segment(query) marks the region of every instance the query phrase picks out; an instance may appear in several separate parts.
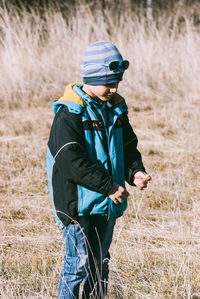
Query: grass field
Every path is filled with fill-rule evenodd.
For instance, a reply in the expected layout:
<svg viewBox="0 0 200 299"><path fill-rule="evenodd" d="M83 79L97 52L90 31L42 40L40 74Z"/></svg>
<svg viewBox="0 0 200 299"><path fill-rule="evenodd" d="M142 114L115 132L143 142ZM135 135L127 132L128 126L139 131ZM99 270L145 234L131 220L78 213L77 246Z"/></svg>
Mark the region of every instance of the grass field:
<svg viewBox="0 0 200 299"><path fill-rule="evenodd" d="M148 189L141 191L126 186L130 192L129 207L124 216L118 219L111 249L110 281L109 298L145 299L178 298L200 298L200 184L198 179L200 171L200 71L200 49L199 26L193 20L200 14L200 4L187 8L180 2L171 14L165 12L154 20L146 20L141 13L137 14L129 7L127 2L126 10L114 10L114 6L102 12L100 6L93 11L90 6L80 2L79 9L68 10L68 19L57 6L46 8L42 16L38 9L27 12L24 8L19 11L15 8L3 6L0 10L0 59L1 63L0 76L1 85L0 94L0 149L1 161L0 184L0 206L1 210L0 233L0 295L1 299L14 298L57 298L58 277L61 269L64 250L62 235L54 219L47 187L46 166L46 151L49 132L53 117L52 102L62 95L66 84L72 81L79 81L79 65L83 51L89 43L99 39L108 39L117 45L125 57L132 63L119 90L127 99L130 120L139 139L139 146L147 171L153 176Z"/></svg>

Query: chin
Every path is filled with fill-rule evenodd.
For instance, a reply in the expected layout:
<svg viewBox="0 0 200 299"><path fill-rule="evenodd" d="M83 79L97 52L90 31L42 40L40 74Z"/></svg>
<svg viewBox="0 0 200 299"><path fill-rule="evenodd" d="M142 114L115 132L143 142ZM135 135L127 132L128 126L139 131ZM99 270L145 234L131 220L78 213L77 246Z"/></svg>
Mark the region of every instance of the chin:
<svg viewBox="0 0 200 299"><path fill-rule="evenodd" d="M109 95L109 96L104 97L104 101L107 101L111 99L113 95Z"/></svg>
<svg viewBox="0 0 200 299"><path fill-rule="evenodd" d="M99 99L101 99L101 101L109 101L110 99L110 97L104 97Z"/></svg>

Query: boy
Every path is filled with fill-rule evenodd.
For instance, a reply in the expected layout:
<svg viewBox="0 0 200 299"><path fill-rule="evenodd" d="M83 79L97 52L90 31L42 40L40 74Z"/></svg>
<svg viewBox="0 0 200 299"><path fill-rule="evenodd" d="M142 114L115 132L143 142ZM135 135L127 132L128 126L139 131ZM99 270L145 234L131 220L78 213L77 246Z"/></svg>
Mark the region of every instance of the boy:
<svg viewBox="0 0 200 299"><path fill-rule="evenodd" d="M122 79L124 71L128 68L129 62L123 59L117 48L111 43L107 41L99 41L90 45L84 53L81 65L81 75L83 79L83 84L74 83L67 86L64 96L54 103L55 118L52 125L48 146L47 160L49 187L55 216L63 231L63 235L66 247L63 268L60 275L59 292L59 299L79 298L80 287L82 283L82 298L105 298L107 292L108 278L109 249L111 242L116 218L122 215L127 206L127 198L129 194L125 187L125 180L130 184L142 189L146 187L150 177L146 172L142 162L141 156L137 148L137 138L129 124L127 107L123 98L117 93L118 85Z"/></svg>

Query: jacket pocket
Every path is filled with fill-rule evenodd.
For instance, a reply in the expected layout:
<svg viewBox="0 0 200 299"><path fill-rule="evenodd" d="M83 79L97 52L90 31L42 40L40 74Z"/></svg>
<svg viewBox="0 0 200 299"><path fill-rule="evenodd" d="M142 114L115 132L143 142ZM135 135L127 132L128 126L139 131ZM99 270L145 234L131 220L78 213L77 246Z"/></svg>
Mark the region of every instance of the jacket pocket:
<svg viewBox="0 0 200 299"><path fill-rule="evenodd" d="M106 211L108 202L108 197L107 197L102 194L88 189L84 187L79 185L78 187L79 197L79 216L82 216L96 214L104 215Z"/></svg>

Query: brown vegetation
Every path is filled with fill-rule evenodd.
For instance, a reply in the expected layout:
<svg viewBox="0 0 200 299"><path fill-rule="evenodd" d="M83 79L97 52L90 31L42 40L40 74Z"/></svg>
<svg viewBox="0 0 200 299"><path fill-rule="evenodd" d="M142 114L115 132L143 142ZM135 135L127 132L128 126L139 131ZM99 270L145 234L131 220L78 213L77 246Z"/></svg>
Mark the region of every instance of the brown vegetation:
<svg viewBox="0 0 200 299"><path fill-rule="evenodd" d="M42 16L38 10L24 11L0 9L1 25L0 57L1 61L0 78L1 82L0 97L1 103L0 120L0 153L1 157L0 194L1 220L0 225L1 235L0 298L56 298L59 272L61 268L64 250L62 235L54 220L47 187L46 168L46 145L53 116L52 101L61 96L67 83L73 81L79 81L79 66L82 52L89 43L99 39L109 39L117 45L125 57L130 60L131 65L120 88L120 92L127 97L130 120L139 138L139 148L143 155L144 164L153 178L147 190L141 191L128 187L130 192L129 207L124 216L118 219L111 251L110 298L199 298L200 280L199 232L200 220L200 184L198 178L200 170L200 121L199 117L200 85L200 52L199 27L194 24L192 15L200 12L200 5L185 10L180 1L172 16L165 13L156 19L148 21L128 8L113 15L113 10L91 12L90 6L79 4L79 9L74 9L67 19L62 14L58 7L45 10Z"/></svg>

